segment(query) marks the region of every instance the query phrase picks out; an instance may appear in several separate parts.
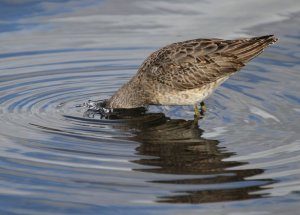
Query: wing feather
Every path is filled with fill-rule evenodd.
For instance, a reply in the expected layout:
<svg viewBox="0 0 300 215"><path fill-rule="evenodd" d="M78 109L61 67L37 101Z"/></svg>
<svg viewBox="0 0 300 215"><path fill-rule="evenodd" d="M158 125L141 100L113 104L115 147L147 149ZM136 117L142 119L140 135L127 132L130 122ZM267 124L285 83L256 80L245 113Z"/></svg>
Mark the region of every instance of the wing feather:
<svg viewBox="0 0 300 215"><path fill-rule="evenodd" d="M199 39L176 43L174 43L155 52L146 59L139 70L138 75L146 75L146 77L157 81L162 84L178 90L184 90L198 88L222 78L229 76L237 71L247 63L251 59L263 51L270 43L274 43L277 39L270 35L268 36L258 37L247 39L230 40L212 39Z"/></svg>

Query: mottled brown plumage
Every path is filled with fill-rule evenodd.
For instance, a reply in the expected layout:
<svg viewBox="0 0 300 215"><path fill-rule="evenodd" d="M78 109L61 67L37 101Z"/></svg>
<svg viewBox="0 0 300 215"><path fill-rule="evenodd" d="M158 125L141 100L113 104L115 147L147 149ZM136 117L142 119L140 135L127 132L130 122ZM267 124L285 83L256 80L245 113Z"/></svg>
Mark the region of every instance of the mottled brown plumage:
<svg viewBox="0 0 300 215"><path fill-rule="evenodd" d="M111 108L131 108L140 107L152 104L165 105L192 105L205 99L222 83L226 80L233 74L238 71L250 60L259 54L269 45L278 40L272 35L259 37L238 39L234 40L210 39L198 39L175 43L169 45L158 50L153 53L143 62L135 76L112 96L107 102L106 107Z"/></svg>

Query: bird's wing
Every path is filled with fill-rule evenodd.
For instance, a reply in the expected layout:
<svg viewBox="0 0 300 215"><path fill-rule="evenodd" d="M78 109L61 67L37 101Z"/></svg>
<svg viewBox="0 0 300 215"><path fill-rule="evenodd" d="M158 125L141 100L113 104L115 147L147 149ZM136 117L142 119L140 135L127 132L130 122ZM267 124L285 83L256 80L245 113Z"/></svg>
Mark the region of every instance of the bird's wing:
<svg viewBox="0 0 300 215"><path fill-rule="evenodd" d="M177 90L184 90L198 88L209 83L215 82L219 79L230 75L237 71L251 59L263 51L266 46L276 39L271 36L266 36L247 39L232 40L210 39L199 39L176 43L167 46L155 52L147 58L141 67L139 72L151 79L168 86Z"/></svg>
<svg viewBox="0 0 300 215"><path fill-rule="evenodd" d="M205 55L200 57L188 59L184 59L184 61L176 61L165 63L163 63L158 66L153 66L147 74L151 79L154 79L162 84L167 85L173 88L178 90L182 90L198 88L205 85L213 82L219 79L229 75L235 72L245 65L233 56L221 55L213 54L215 55Z"/></svg>

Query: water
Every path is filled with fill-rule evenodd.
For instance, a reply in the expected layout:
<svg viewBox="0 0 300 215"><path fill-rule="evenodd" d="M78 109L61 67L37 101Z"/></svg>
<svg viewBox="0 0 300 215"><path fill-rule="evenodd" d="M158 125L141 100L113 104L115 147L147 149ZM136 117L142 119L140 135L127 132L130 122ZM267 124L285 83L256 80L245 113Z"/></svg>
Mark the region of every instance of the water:
<svg viewBox="0 0 300 215"><path fill-rule="evenodd" d="M222 3L215 1L65 1L1 1L0 6L0 208L1 214L232 214L297 214L299 210L300 190L300 141L299 130L300 100L299 95L300 45L300 3L296 1L241 1L233 0ZM158 48L170 43L200 37L217 37L230 38L253 35L273 34L281 40L269 48L240 72L224 83L206 102L208 113L198 122L193 120L193 107L150 107L148 111L131 118L108 120L80 106L89 100L108 99L119 87L133 76L145 57Z"/></svg>

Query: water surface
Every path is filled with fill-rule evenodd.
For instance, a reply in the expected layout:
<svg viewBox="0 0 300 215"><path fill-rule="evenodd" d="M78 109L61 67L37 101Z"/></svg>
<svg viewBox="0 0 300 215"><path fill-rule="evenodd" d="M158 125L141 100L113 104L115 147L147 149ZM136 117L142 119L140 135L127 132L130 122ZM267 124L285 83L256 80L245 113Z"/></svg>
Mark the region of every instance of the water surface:
<svg viewBox="0 0 300 215"><path fill-rule="evenodd" d="M233 0L223 3L212 1L70 1L31 1L1 1L0 8L0 213L7 214L198 214L295 214L299 211L300 177L299 95L300 45L300 5L298 1L242 1ZM90 100L108 99L119 87L133 76L145 57L158 48L172 42L201 37L219 37L228 38L259 35L274 34L281 40L251 62L240 72L224 83L206 102L208 113L198 122L193 119L193 107L165 107L151 106L146 113L138 113L133 117L122 117L118 119L106 119L80 105Z"/></svg>

